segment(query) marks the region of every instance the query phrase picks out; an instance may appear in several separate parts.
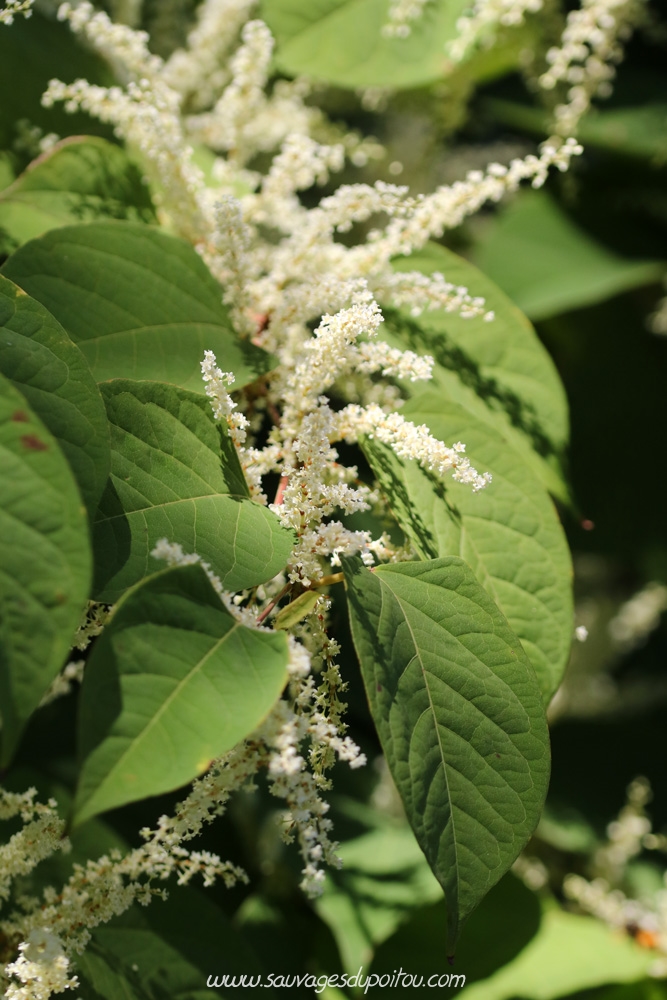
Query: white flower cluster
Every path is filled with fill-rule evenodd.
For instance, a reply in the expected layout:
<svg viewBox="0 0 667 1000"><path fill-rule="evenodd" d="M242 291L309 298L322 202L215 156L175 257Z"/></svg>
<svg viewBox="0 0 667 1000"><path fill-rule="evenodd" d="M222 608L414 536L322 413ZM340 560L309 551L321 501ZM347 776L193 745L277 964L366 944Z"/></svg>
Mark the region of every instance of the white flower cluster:
<svg viewBox="0 0 667 1000"><path fill-rule="evenodd" d="M390 446L400 458L415 459L423 467L441 477L450 472L456 481L472 486L473 492L483 489L492 479L490 473L479 474L464 455L465 445L458 441L450 448L431 435L426 425L415 425L398 413L385 413L379 406L372 404L364 408L352 403L336 414L336 433L351 444L364 435L376 439Z"/></svg>
<svg viewBox="0 0 667 1000"><path fill-rule="evenodd" d="M487 310L484 298L479 296L472 297L464 286L456 286L446 280L442 273L437 272L427 275L417 271L391 273L374 280L372 285L374 293L381 301L390 303L396 307L408 307L412 316L418 317L426 310L440 310L459 313L463 319L481 317L487 322L492 322L495 317L493 311Z"/></svg>
<svg viewBox="0 0 667 1000"><path fill-rule="evenodd" d="M12 25L15 15L21 13L27 18L31 17L34 0L5 0L3 8L0 11L0 24Z"/></svg>
<svg viewBox="0 0 667 1000"><path fill-rule="evenodd" d="M226 59L257 0L205 0L197 7L197 23L188 34L186 47L177 49L169 58L164 67L163 78L167 85L181 94L186 102L192 102L196 109L207 107L217 99L229 77Z"/></svg>
<svg viewBox="0 0 667 1000"><path fill-rule="evenodd" d="M643 644L647 638L658 626L662 615L667 609L667 586L657 582L650 582L621 606L608 625L609 634L616 645L624 654Z"/></svg>
<svg viewBox="0 0 667 1000"><path fill-rule="evenodd" d="M280 700L260 728L223 760L215 773L230 774L231 760L241 783L246 783L265 763L272 793L286 801L285 836L291 840L296 829L304 861L304 890L311 894L320 894L324 877L319 861L337 865L336 844L330 840L331 821L326 817L329 807L319 794L329 786L322 773L337 758L356 768L366 763L365 757L351 739L341 734L343 727L340 718L343 708L337 697L344 686L333 660L338 650L337 643L327 637L323 625L327 601L322 597L300 630L302 636L315 649L326 665L321 690L316 690L311 671L312 659L307 648L293 636L288 636L290 685L289 700ZM183 806L182 812L189 817L185 830L199 830L201 822L192 823L190 801L200 801L196 789L205 785L207 814L220 815L233 787L240 787L236 781L222 784L222 797L213 777L205 776L195 783L195 790ZM166 560L169 565L183 565L201 561L197 554L185 555L180 546L161 539L151 555ZM215 578L220 595L229 611L250 628L263 628L258 623L264 616L239 607L234 598L222 591L219 580ZM185 856L180 881L199 863L199 855L192 863ZM310 770L300 748L307 740L311 745L309 760L313 766ZM160 827L169 832L173 825L165 820ZM202 561L202 565L211 577L210 567ZM170 856L178 846L175 841L170 848ZM211 877L218 872L214 865Z"/></svg>
<svg viewBox="0 0 667 1000"><path fill-rule="evenodd" d="M4 994L5 1000L47 1000L54 993L77 988L79 984L77 977L70 975L70 962L64 950L62 941L47 928L37 928L31 930L26 940L19 945L19 957L5 967L5 975L18 978L22 986L11 982Z"/></svg>
<svg viewBox="0 0 667 1000"><path fill-rule="evenodd" d="M16 877L27 874L42 860L58 850L69 850L69 842L64 834L65 825L58 815L56 802L52 799L45 804L35 802L36 789L32 788L24 793L13 793L0 788L0 821L20 816L23 824L22 829L13 835L6 844L0 846L0 901L9 897L11 884Z"/></svg>
<svg viewBox="0 0 667 1000"><path fill-rule="evenodd" d="M564 878L563 893L582 910L596 917L616 929L630 932L640 945L652 949L657 957L648 973L661 978L667 975L667 873L664 877L664 887L650 898L645 893L641 899L629 897L619 886L624 882L628 864L644 850L667 850L667 837L653 833L651 822L644 809L651 797L650 785L645 778L637 778L627 788L627 802L616 819L607 828L608 841L595 852L591 865L591 878L570 874Z"/></svg>
<svg viewBox="0 0 667 1000"><path fill-rule="evenodd" d="M215 354L211 351L205 351L205 356L201 364L202 377L206 385L206 393L211 400L213 412L216 419L223 421L228 425L230 435L237 448L241 448L245 441L248 424L247 418L241 413L237 411L237 405L231 398L225 386L233 385L236 376L229 372L223 372L217 367Z"/></svg>
<svg viewBox="0 0 667 1000"><path fill-rule="evenodd" d="M460 63L467 57L472 49L480 44L488 47L495 40L497 28L517 26L523 23L527 14L539 12L543 6L543 0L476 0L470 12L457 21L457 36L448 44L447 51L453 62Z"/></svg>
<svg viewBox="0 0 667 1000"><path fill-rule="evenodd" d="M69 661L52 683L49 689L40 701L40 707L46 705L60 697L65 696L71 692L74 687L82 682L85 665L85 660Z"/></svg>
<svg viewBox="0 0 667 1000"><path fill-rule="evenodd" d="M560 46L549 49L546 55L549 68L539 79L540 86L547 91L562 83L568 86L566 102L558 105L554 111L554 130L560 136L575 135L581 117L588 109L594 96L605 98L610 95L616 66L623 56L623 44L630 36L634 27L643 16L644 0L582 0L581 8L569 12Z"/></svg>
<svg viewBox="0 0 667 1000"><path fill-rule="evenodd" d="M426 5L431 0L390 0L387 23L382 27L382 34L386 37L406 38L411 34L411 23L421 18Z"/></svg>
<svg viewBox="0 0 667 1000"><path fill-rule="evenodd" d="M204 777L195 782L191 794L178 806L173 817L162 816L155 830L147 829L140 831L145 843L123 856L116 850L84 865L74 864L72 875L59 892L53 887L45 888L42 898L23 897L23 910L0 922L0 932L9 940L20 940L19 958L5 968L5 973L19 978L24 986L11 985L5 995L16 1000L46 1000L54 992L73 987L68 975L69 964L65 955L83 951L90 938L90 930L127 910L135 901L147 905L156 894L165 895L152 884L175 875L179 884L186 884L196 875L201 875L206 886L221 877L228 887L247 877L241 869L207 852L188 851L182 844L199 834L203 824L223 813L230 794L247 781L257 768L257 760L244 749L241 753L233 751L214 764ZM63 836L64 822L57 817L54 801L44 805L33 803L35 792L31 790L21 797L4 791L0 796L0 819L20 812L26 825L8 844L0 861L1 870L11 875L25 874L40 860L67 844Z"/></svg>

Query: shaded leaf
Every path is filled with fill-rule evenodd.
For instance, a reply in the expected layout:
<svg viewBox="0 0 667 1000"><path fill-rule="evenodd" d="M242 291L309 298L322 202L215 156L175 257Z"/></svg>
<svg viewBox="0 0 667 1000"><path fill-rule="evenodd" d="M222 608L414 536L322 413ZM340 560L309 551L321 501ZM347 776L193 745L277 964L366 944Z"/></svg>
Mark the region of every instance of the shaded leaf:
<svg viewBox="0 0 667 1000"><path fill-rule="evenodd" d="M532 319L537 320L602 301L629 289L660 281L665 265L658 262L627 260L605 248L571 221L555 201L544 191L524 191L491 222L475 253L476 262L488 276L498 283L516 304Z"/></svg>
<svg viewBox="0 0 667 1000"><path fill-rule="evenodd" d="M549 739L537 679L517 637L464 562L452 557L426 562L385 565L370 573L357 558L343 561L351 627L373 718L387 761L419 844L446 895L449 952L454 950L462 924L511 865L536 826L544 800L549 774Z"/></svg>
<svg viewBox="0 0 667 1000"><path fill-rule="evenodd" d="M32 163L22 175L0 194L0 246L4 243L5 252L10 252L23 243L57 227L108 217L147 222L156 221L148 191L137 168L120 146L96 137L77 136L61 141Z"/></svg>
<svg viewBox="0 0 667 1000"><path fill-rule="evenodd" d="M57 440L73 472L87 508L91 522L109 474L110 466L109 433L105 407L96 384L81 352L71 341L60 325L44 307L11 282L0 276L0 371L11 380Z"/></svg>
<svg viewBox="0 0 667 1000"><path fill-rule="evenodd" d="M200 365L206 349L213 350L223 371L234 371L237 389L267 372L274 362L264 351L238 338L232 329L220 287L194 249L182 240L138 223L113 221L56 229L18 249L3 266L3 272L48 308L82 350L98 382L119 377L167 381L204 393Z"/></svg>
<svg viewBox="0 0 667 1000"><path fill-rule="evenodd" d="M136 906L109 924L94 930L92 945L79 960L85 981L93 981L99 991L104 966L107 980L112 969L133 992L126 994L137 999L164 1000L175 997L181 1000L204 1000L212 995L226 997L250 996L256 991L250 986L221 988L207 987L207 981L217 976L246 977L256 984L263 971L258 958L241 933L206 895L188 887L171 888L168 899L148 907ZM125 995L106 988L101 994L105 1000L124 1000ZM90 1000L84 989L83 1000ZM271 996L273 992L265 989L265 995Z"/></svg>
<svg viewBox="0 0 667 1000"><path fill-rule="evenodd" d="M466 444L466 453L479 471L491 471L493 479L490 485L475 495L469 487L451 480L441 481L412 461L399 459L390 448L374 440L364 440L363 449L397 519L423 559L457 554L466 561L518 636L535 670L544 700L548 702L561 681L569 657L573 628L572 569L568 545L555 508L543 486L520 456L501 435L471 417L462 407L444 401L433 391L407 403L400 413L418 425L425 423L434 436L449 443L460 440Z"/></svg>
<svg viewBox="0 0 667 1000"><path fill-rule="evenodd" d="M323 895L315 904L318 914L332 929L340 951L345 971L352 975L363 965L368 965L377 946L391 935L397 927L415 908L442 898L442 889L433 875L409 827L405 824L385 822L382 827L343 843L338 852L343 864L341 870L329 873ZM442 939L445 924L443 920L439 930Z"/></svg>
<svg viewBox="0 0 667 1000"><path fill-rule="evenodd" d="M580 990L609 983L632 982L644 979L655 958L651 952L640 948L628 938L624 940L617 932L596 919L563 912L552 902L546 904L539 931L525 949L511 962L486 979L470 985L466 990L467 1000L513 1000L516 996L532 1000L554 1000Z"/></svg>
<svg viewBox="0 0 667 1000"><path fill-rule="evenodd" d="M509 872L488 894L466 924L453 967L449 964L442 948L443 929L446 919L446 908L444 902L418 909L378 948L370 971L380 976L400 966L411 974L464 975L466 985L487 977L513 960L526 947L539 931L541 919L541 909L538 897Z"/></svg>
<svg viewBox="0 0 667 1000"><path fill-rule="evenodd" d="M0 536L0 704L3 724L1 764L8 764L25 725L64 662L88 596L91 562L86 515L73 475L54 438L28 405L24 397L4 375L0 375Z"/></svg>
<svg viewBox="0 0 667 1000"><path fill-rule="evenodd" d="M145 580L123 598L88 660L81 696L79 738L82 764L75 805L76 824L101 812L129 802L176 789L203 772L213 760L230 749L259 725L279 696L287 676L287 638L281 633L252 629L240 624L224 607L200 565L190 565L166 570Z"/></svg>
<svg viewBox="0 0 667 1000"><path fill-rule="evenodd" d="M305 75L344 87L389 87L399 89L420 86L442 77L452 67L445 51L446 43L456 35L456 22L467 5L461 0L445 4L427 4L421 17L413 23L408 38L386 38L381 31L388 20L388 0L311 0L307 5L300 0L262 0L261 13L277 40L276 63L280 69L290 74Z"/></svg>
<svg viewBox="0 0 667 1000"><path fill-rule="evenodd" d="M393 261L396 270L417 270L427 274L440 270L453 285L467 287L472 295L485 297L487 309L494 311L494 320L488 323L481 317L464 319L456 314L438 310L423 313L417 320L395 310L385 311L386 318L383 333L391 343L433 355L435 363L432 382L410 384L406 391L414 400L436 388L444 400L456 403L468 410L474 418L501 430L551 492L563 499L569 496L559 463L568 439L569 425L565 393L553 363L530 323L496 284L466 261L442 247L430 243L421 253Z"/></svg>
<svg viewBox="0 0 667 1000"><path fill-rule="evenodd" d="M96 564L95 592L99 599L113 603L125 589L159 567L149 553L163 536L209 562L225 588L234 591L252 587L271 578L284 568L295 540L292 532L282 527L273 512L250 499L234 444L213 418L207 398L161 383L117 380L101 385L111 431L112 467L108 486L102 498L94 529Z"/></svg>

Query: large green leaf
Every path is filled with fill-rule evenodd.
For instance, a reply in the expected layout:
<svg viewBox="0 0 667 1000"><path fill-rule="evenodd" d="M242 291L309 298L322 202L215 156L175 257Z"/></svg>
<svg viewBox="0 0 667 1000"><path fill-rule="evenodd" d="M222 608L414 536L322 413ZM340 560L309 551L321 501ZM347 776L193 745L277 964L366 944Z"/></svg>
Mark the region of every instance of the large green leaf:
<svg viewBox="0 0 667 1000"><path fill-rule="evenodd" d="M172 790L190 781L259 725L279 696L286 680L287 644L285 633L252 629L240 624L226 609L200 566L192 565L165 570L145 580L124 597L89 658L81 694L79 740L82 765L75 805L76 824L113 807Z"/></svg>
<svg viewBox="0 0 667 1000"><path fill-rule="evenodd" d="M63 664L88 596L91 566L86 515L72 472L56 441L9 380L0 374L0 597L0 710L2 717L2 750L0 764L8 764L26 723Z"/></svg>
<svg viewBox="0 0 667 1000"><path fill-rule="evenodd" d="M98 389L81 351L74 345L60 325L44 307L11 282L0 276L0 371L11 380L57 440L75 476L91 521L108 477L110 466L109 433L105 408Z"/></svg>
<svg viewBox="0 0 667 1000"><path fill-rule="evenodd" d="M79 136L64 140L33 162L19 178L0 194L0 248L7 254L20 245L54 228L107 217L147 222L156 221L148 191L138 170L121 147L100 138Z"/></svg>
<svg viewBox="0 0 667 1000"><path fill-rule="evenodd" d="M238 389L266 372L274 363L268 354L234 334L221 299L221 289L193 248L182 240L138 223L115 221L56 229L18 249L3 266L3 273L44 304L54 314L81 349L98 381L121 377L154 379L181 385L203 393L200 365L206 348L215 352L221 369L234 372Z"/></svg>
<svg viewBox="0 0 667 1000"><path fill-rule="evenodd" d="M503 288L513 301L534 320L542 319L573 309L603 301L628 289L660 281L665 265L658 262L625 260L598 243L572 222L553 199L544 191L523 191L491 224L476 249L475 259L480 268Z"/></svg>
<svg viewBox="0 0 667 1000"><path fill-rule="evenodd" d="M454 950L462 924L512 864L537 824L546 793L549 771L549 738L537 679L519 641L467 565L458 557L381 566L371 573L357 557L343 561L352 634L371 710L385 755L418 841L446 894L449 952Z"/></svg>
<svg viewBox="0 0 667 1000"><path fill-rule="evenodd" d="M476 418L502 430L552 493L562 498L568 497L560 468L560 459L568 440L569 426L566 396L554 365L530 323L496 284L466 261L442 247L430 243L423 251L410 257L397 259L393 266L398 270L417 270L427 274L439 270L454 286L466 286L473 295L482 295L495 316L491 323L479 318L462 319L459 315L441 310L426 312L416 321L403 312L387 311L383 334L391 343L432 355L435 360L432 382L410 384L407 391L414 400L436 387L443 399L460 404Z"/></svg>
<svg viewBox="0 0 667 1000"><path fill-rule="evenodd" d="M425 6L422 16L412 24L411 34L406 38L386 38L381 31L388 20L389 0L311 0L305 5L302 0L262 0L261 13L277 39L276 61L279 68L290 74L302 74L344 87L387 87L398 89L420 86L442 77L452 67L445 51L446 44L456 34L456 22L467 5L463 0L445 3L430 3Z"/></svg>
<svg viewBox="0 0 667 1000"><path fill-rule="evenodd" d="M414 461L399 459L389 447L369 438L363 442L364 451L397 519L423 559L456 554L466 561L507 619L510 626L521 641L536 672L545 702L550 699L560 682L568 660L573 630L572 571L568 545L553 503L538 479L505 438L487 425L474 420L462 407L444 401L434 391L406 404L401 413L417 425L426 424L434 436L449 443L462 439L473 465L481 471L491 471L493 478L489 487L474 495L469 487L449 479L442 481L425 471Z"/></svg>
<svg viewBox="0 0 667 1000"><path fill-rule="evenodd" d="M208 399L163 383L117 380L101 385L111 430L112 468L108 487L102 498L93 531L96 556L96 594L100 600L115 601L126 588L159 567L149 554L161 537L180 544L186 553L197 553L211 565L227 590L237 591L268 580L284 568L295 540L291 531L282 527L274 514L261 504L251 501L235 449L228 435L214 422Z"/></svg>

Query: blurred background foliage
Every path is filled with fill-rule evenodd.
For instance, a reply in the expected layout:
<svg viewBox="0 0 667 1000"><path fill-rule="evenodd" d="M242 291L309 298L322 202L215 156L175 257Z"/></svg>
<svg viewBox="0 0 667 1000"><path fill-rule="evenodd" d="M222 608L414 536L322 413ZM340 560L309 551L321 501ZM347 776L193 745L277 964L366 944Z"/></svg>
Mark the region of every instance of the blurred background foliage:
<svg viewBox="0 0 667 1000"><path fill-rule="evenodd" d="M648 975L660 955L658 939L630 924L620 930L580 913L562 892L567 873L594 874L596 853L634 778L645 775L654 794L647 808L657 832L667 826L667 618L667 516L665 456L667 429L667 157L667 3L649 5L648 16L629 44L611 96L582 121L579 136L586 150L568 174L486 210L447 237L446 244L481 267L532 319L564 382L571 409L570 473L574 504L561 512L575 558L576 625L587 628L588 640L575 644L565 683L552 704L553 773L547 811L525 856L471 918L453 969L466 975L465 1000L636 1000L667 998L667 986ZM192 889L171 897L220 961L203 958L189 938L175 936L168 958L155 946L153 971L135 974L136 996L162 996L157 970L166 963L183 969L183 996L204 995L202 975L230 969L220 934L233 941L240 971L250 971L250 959L269 972L377 971L446 972L441 894L406 825L378 749L357 672L349 670L353 734L375 763L363 773L340 768L334 775L333 815L345 862L314 909L299 896L298 858L280 840L275 822L276 803L263 788L235 800L227 821L205 836L202 844L242 862L257 889L213 890L214 915ZM563 15L553 3L519 29L505 29L498 43L443 76L443 42L458 11L439 0L437 29L365 55L355 36L366 40L387 3L328 3L352 17L337 26L337 47L305 33L328 0L265 0L259 9L277 36L276 72L319 75L313 98L334 119L375 137L387 153L346 172L342 181L389 180L422 192L464 176L466 171L526 154L548 134L548 116L533 88L535 54L559 33ZM40 107L39 97L51 77L109 82L109 70L53 19L53 5L44 4L43 12L0 33L0 69L5 97L0 106L0 188L5 189L35 155L43 135L112 134L88 117ZM35 784L65 797L74 777L74 725L62 726L62 705L43 709L24 743L22 766ZM176 798L124 808L80 829L81 851L117 838L131 840ZM662 855L644 851L627 858L616 884L629 896L665 908ZM181 42L196 4L146 0L142 14L156 50L166 55ZM128 965L121 925L95 934L96 949ZM96 973L94 948L84 971L84 997L121 996ZM345 634L344 609L336 602L337 634ZM34 771L48 747L49 773ZM349 636L341 660L355 663ZM25 771L15 771L10 780L25 788ZM143 926L144 946L151 955L150 925ZM160 922L157 903L146 920ZM332 987L324 997L344 995Z"/></svg>

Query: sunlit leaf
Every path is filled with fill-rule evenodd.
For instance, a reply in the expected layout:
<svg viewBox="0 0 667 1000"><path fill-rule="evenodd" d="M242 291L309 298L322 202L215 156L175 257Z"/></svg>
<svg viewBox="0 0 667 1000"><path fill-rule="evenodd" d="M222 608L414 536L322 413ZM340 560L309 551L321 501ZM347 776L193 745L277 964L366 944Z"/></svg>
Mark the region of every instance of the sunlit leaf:
<svg viewBox="0 0 667 1000"><path fill-rule="evenodd" d="M174 383L204 393L200 364L206 349L214 351L222 370L234 372L238 389L273 367L270 355L234 334L219 286L195 250L182 240L138 223L117 221L56 229L18 249L3 266L3 272L49 309L82 350L98 382L114 378L144 378Z"/></svg>
<svg viewBox="0 0 667 1000"><path fill-rule="evenodd" d="M352 635L359 658L372 716L388 763L415 835L446 896L449 954L455 949L462 924L514 861L537 824L545 796L549 772L549 739L537 678L518 640L464 561L453 557L424 562L389 564L369 572L357 557L343 561Z"/></svg>
<svg viewBox="0 0 667 1000"><path fill-rule="evenodd" d="M213 760L233 747L259 725L278 698L287 677L287 639L282 632L262 631L243 626L228 612L200 566L192 565L167 570L150 577L128 593L118 606L112 620L98 640L87 664L81 698L79 739L82 764L75 805L75 823L120 805L180 787L208 768Z"/></svg>

